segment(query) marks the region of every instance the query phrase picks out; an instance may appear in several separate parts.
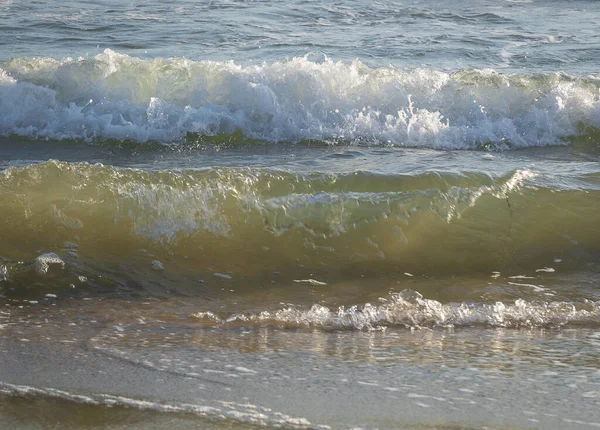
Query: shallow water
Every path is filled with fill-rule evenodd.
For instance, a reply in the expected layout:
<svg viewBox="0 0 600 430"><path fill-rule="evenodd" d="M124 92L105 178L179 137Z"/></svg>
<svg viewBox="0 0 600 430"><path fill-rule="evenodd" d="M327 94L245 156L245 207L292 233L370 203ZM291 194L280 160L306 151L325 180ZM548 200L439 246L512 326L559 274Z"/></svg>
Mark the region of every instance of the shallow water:
<svg viewBox="0 0 600 430"><path fill-rule="evenodd" d="M184 428L252 423L261 426L313 428L354 426L420 428L441 427L476 428L487 426L506 428L529 426L583 428L597 426L598 389L600 378L597 366L598 332L594 329L516 329L446 328L411 330L392 328L375 331L293 329L276 326L200 327L186 313L195 308L203 308L207 303L188 299L134 303L101 301L54 309L38 308L37 322L28 312L24 320L18 312L12 312L3 347L2 391L9 396L3 419L17 422L31 402L75 402L83 415L80 422L50 415L47 421L101 428L124 428L146 418L137 410L173 415L172 424ZM98 408L119 404L117 411L100 412ZM78 410L65 403L64 410ZM158 416L159 423L171 419Z"/></svg>
<svg viewBox="0 0 600 430"><path fill-rule="evenodd" d="M0 275L0 427L22 429L253 428L599 428L600 232L600 98L598 6L594 1L410 2L209 1L165 5L154 2L60 3L0 0Z"/></svg>

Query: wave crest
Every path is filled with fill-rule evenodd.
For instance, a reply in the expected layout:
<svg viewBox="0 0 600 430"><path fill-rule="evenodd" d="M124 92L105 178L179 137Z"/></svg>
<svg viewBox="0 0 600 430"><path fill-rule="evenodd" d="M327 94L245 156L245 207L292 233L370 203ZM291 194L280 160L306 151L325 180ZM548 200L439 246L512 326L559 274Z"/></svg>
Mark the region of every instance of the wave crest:
<svg viewBox="0 0 600 430"><path fill-rule="evenodd" d="M163 59L145 60L106 50L97 56L76 59L18 58L6 62L0 66L0 136L20 135L30 138L73 139L94 142L110 139L137 141L178 142L191 134L200 137L241 132L245 137L270 142L297 142L303 140L331 142L359 142L452 149L528 147L562 144L565 138L578 135L587 127L600 127L600 95L598 78L581 79L560 74L526 75L502 75L492 70L466 71L451 74L428 69L402 70L391 68L369 68L358 60L349 64L326 59L315 63L306 56L286 61L243 66L231 62L195 61L184 59Z"/></svg>

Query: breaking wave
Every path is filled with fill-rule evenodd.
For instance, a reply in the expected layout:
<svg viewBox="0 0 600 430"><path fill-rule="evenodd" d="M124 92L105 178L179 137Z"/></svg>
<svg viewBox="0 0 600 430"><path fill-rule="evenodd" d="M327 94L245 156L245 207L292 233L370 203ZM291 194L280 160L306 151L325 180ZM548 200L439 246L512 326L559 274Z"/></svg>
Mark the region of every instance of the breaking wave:
<svg viewBox="0 0 600 430"><path fill-rule="evenodd" d="M272 142L316 141L329 143L344 142L452 149L502 149L565 144L569 137L590 134L596 136L600 123L600 80L597 76L575 77L559 73L504 75L492 70L476 70L451 73L426 69L369 68L358 60L348 64L324 58L313 61L311 55L285 61L242 66L233 62L195 61L177 58L146 60L107 50L99 55L75 59L16 58L0 64L0 135L53 140L75 139L89 142L120 141L173 143L185 140L240 133L244 138Z"/></svg>
<svg viewBox="0 0 600 430"><path fill-rule="evenodd" d="M296 277L322 269L334 272L347 269L427 272L431 274L484 273L509 267L537 269L551 263L556 258L564 259L563 268L594 261L600 248L597 220L600 199L596 176L583 176L561 182L561 190L546 187L533 171L522 169L498 177L475 173L425 173L413 175L377 175L365 172L346 174L295 174L267 169L229 168L153 172L89 164L51 161L40 164L9 168L0 173L0 238L0 289L26 285L37 291L56 293L35 285L87 285L99 270L98 282L103 283L110 263L121 276L136 273L144 277L182 273L217 273L228 278L249 279L280 271Z"/></svg>

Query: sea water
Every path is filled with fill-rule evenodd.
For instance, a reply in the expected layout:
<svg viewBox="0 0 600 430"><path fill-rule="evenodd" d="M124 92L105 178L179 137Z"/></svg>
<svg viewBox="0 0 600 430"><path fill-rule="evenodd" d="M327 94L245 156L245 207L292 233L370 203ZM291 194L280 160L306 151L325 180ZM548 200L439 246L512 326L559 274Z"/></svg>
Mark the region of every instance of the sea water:
<svg viewBox="0 0 600 430"><path fill-rule="evenodd" d="M215 428L594 428L600 426L600 31L600 5L593 1L297 1L63 2L0 0L0 427L88 429Z"/></svg>

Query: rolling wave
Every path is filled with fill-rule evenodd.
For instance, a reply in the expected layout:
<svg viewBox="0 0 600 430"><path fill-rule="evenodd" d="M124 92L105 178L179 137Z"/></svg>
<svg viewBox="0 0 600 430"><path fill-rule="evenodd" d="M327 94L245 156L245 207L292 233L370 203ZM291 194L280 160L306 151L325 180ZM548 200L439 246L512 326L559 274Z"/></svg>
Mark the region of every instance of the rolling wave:
<svg viewBox="0 0 600 430"><path fill-rule="evenodd" d="M170 143L240 132L244 138L270 142L316 141L330 143L344 142L446 149L503 149L566 144L566 139L584 134L595 136L600 125L600 82L597 76L575 77L558 73L540 74L504 75L491 70L476 70L451 73L427 69L370 68L357 60L348 64L324 58L313 62L310 55L285 61L242 66L233 62L193 61L178 58L146 60L107 50L93 57L57 60L50 58L16 58L0 64L0 135L42 139L102 142L107 140Z"/></svg>
<svg viewBox="0 0 600 430"><path fill-rule="evenodd" d="M102 272L111 260L124 275L138 268L145 277L150 273L193 273L204 270L246 279L277 271L340 270L346 267L376 268L380 270L422 270L432 274L493 271L510 265L537 269L557 258L582 264L592 260L600 248L597 215L599 209L598 186L595 176L577 178L570 188L563 182L563 189L550 188L530 170L518 170L496 177L478 173L425 173L417 175L378 175L365 172L342 174L295 174L267 169L231 168L155 172L80 163L51 161L40 164L8 168L0 174L0 237L0 280L34 286L62 273L64 285L86 283L80 279L93 277L86 271L91 266Z"/></svg>

